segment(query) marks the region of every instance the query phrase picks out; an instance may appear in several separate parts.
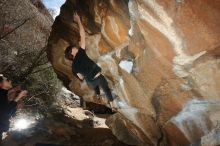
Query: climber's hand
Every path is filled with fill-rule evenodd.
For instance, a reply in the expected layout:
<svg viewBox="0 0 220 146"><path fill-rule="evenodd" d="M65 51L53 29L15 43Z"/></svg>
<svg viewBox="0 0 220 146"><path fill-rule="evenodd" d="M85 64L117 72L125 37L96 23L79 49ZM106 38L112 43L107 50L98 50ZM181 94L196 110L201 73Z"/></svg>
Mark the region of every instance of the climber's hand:
<svg viewBox="0 0 220 146"><path fill-rule="evenodd" d="M76 13L74 13L74 21L76 22L80 22L81 21L79 15Z"/></svg>
<svg viewBox="0 0 220 146"><path fill-rule="evenodd" d="M84 77L82 74L78 73L77 74L77 75L81 81L82 79L83 81Z"/></svg>
<svg viewBox="0 0 220 146"><path fill-rule="evenodd" d="M26 96L27 96L28 92L27 90L23 90L23 92L22 90L16 98L15 101L17 102L22 98Z"/></svg>

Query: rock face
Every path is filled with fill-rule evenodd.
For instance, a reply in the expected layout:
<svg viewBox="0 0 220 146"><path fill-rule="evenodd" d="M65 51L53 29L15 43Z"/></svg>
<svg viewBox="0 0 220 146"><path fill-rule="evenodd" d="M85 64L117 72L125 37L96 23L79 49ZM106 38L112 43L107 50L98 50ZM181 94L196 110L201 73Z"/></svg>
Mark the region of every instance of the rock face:
<svg viewBox="0 0 220 146"><path fill-rule="evenodd" d="M79 42L79 36L77 26L73 21L72 15L76 9L81 16L87 33L86 42L87 54L102 67L102 72L107 78L114 93L118 96L119 112L108 119L107 123L118 138L124 142L135 145L145 145L154 146L158 145L173 146L181 146L198 143L201 137L209 133L216 125L219 120L220 106L220 61L219 57L220 53L220 21L218 21L220 14L220 2L216 0L211 1L207 0L162 0L113 0L109 1L97 0L89 0L85 1L77 0L67 0L65 4L61 7L61 13L56 19L53 25L51 35L48 42L48 56L57 74L72 91L87 101L92 102L97 102L92 90L90 90L84 82L80 82L71 72L71 63L64 58L64 50L70 44ZM103 101L102 104L107 103Z"/></svg>
<svg viewBox="0 0 220 146"><path fill-rule="evenodd" d="M53 21L52 17L42 3L38 0L1 0L0 5L0 49L1 47L0 55L0 59L1 63L0 70L1 73L8 74L11 78L15 80L23 81L25 77L33 71L38 65L37 63L40 58L41 64L45 64L42 62L47 62L47 58L45 56L43 49L45 50L46 41L49 35Z"/></svg>
<svg viewBox="0 0 220 146"><path fill-rule="evenodd" d="M202 137L201 144L203 146L215 146L220 144L220 129L218 128L215 129L210 132L210 133Z"/></svg>

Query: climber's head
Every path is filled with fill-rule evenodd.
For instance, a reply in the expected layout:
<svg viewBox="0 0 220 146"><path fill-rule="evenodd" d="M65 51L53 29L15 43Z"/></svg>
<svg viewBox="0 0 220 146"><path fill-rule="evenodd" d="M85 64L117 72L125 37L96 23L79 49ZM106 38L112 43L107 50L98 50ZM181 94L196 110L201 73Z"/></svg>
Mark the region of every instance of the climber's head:
<svg viewBox="0 0 220 146"><path fill-rule="evenodd" d="M0 76L0 88L7 89L13 88L12 87L12 81L3 76Z"/></svg>
<svg viewBox="0 0 220 146"><path fill-rule="evenodd" d="M76 55L78 51L78 47L75 45L71 45L67 47L65 51L65 58L69 60L73 60L75 55Z"/></svg>

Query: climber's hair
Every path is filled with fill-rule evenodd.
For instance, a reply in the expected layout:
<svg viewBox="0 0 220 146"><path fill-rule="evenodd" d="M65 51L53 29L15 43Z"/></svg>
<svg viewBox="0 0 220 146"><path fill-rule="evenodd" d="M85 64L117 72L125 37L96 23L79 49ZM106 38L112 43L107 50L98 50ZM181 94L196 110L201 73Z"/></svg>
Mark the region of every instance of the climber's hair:
<svg viewBox="0 0 220 146"><path fill-rule="evenodd" d="M3 76L0 76L0 85L4 80Z"/></svg>
<svg viewBox="0 0 220 146"><path fill-rule="evenodd" d="M70 53L72 53L72 49L74 48L78 48L77 47L76 45L72 45L68 46L65 50L65 58L69 60L73 60L74 56Z"/></svg>
<svg viewBox="0 0 220 146"><path fill-rule="evenodd" d="M0 88L2 88L2 84L4 80L4 78L2 74L0 74Z"/></svg>

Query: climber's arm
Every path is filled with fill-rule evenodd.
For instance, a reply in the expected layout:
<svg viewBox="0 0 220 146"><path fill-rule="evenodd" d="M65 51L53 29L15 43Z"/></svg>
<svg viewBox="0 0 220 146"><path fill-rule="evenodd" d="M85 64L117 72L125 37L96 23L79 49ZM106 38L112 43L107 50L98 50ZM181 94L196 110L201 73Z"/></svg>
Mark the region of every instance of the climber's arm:
<svg viewBox="0 0 220 146"><path fill-rule="evenodd" d="M80 18L76 12L74 15L74 20L78 23L80 36L80 47L83 49L85 49L85 31L81 21Z"/></svg>
<svg viewBox="0 0 220 146"><path fill-rule="evenodd" d="M84 76L82 74L78 73L77 72L77 77L78 75L79 79L83 80L84 78Z"/></svg>

